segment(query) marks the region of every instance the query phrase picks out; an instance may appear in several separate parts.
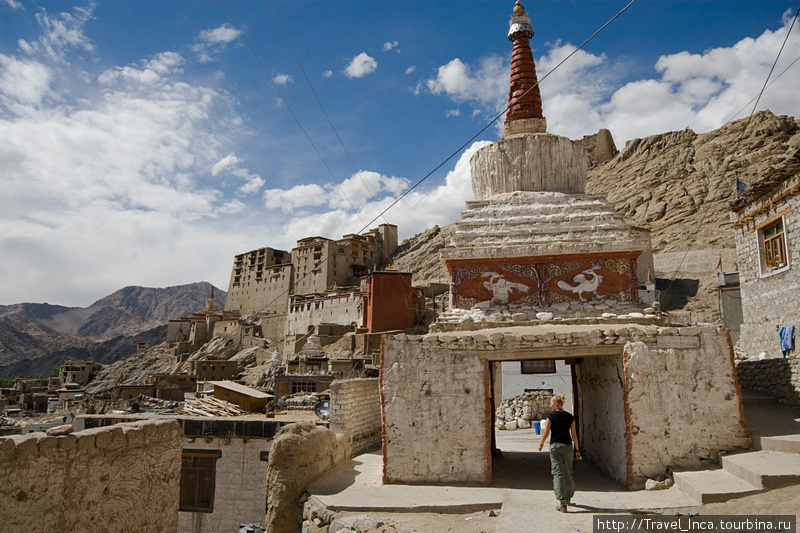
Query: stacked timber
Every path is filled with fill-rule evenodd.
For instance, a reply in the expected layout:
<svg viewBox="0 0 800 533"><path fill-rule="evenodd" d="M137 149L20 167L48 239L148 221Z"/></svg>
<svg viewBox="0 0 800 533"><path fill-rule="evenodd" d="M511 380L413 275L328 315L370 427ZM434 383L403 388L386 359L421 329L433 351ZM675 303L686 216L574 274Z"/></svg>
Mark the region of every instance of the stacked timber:
<svg viewBox="0 0 800 533"><path fill-rule="evenodd" d="M238 416L248 414L236 405L226 401L218 399L212 396L205 396L186 401L182 413L209 417L226 416Z"/></svg>

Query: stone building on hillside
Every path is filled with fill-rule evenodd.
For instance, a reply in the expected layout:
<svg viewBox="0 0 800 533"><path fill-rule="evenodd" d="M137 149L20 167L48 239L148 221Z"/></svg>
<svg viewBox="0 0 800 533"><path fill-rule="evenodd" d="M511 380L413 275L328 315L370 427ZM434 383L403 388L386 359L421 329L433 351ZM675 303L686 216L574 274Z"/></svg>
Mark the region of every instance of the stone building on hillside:
<svg viewBox="0 0 800 533"><path fill-rule="evenodd" d="M93 357L88 360L83 360L67 359L61 366L59 370L59 382L62 387L69 383L75 383L81 385L85 385L93 374L102 368L102 365L95 363Z"/></svg>
<svg viewBox="0 0 800 533"><path fill-rule="evenodd" d="M204 310L198 313L194 313L190 316L168 321L168 328L165 342L173 345L171 349L171 354L177 357L197 350L204 344L214 337L215 324L221 321L229 321L238 315L234 312L219 310L212 286Z"/></svg>
<svg viewBox="0 0 800 533"><path fill-rule="evenodd" d="M735 230L743 320L740 331L739 348L745 355L758 360L739 363L739 371L743 386L777 397L781 402L800 407L800 360L794 347L795 328L800 327L800 304L795 293L800 286L800 272L795 264L800 258L800 145L790 142L791 150L768 161L751 166L738 177L739 196L731 205L733 226ZM800 134L795 131L795 139L800 140Z"/></svg>
<svg viewBox="0 0 800 533"><path fill-rule="evenodd" d="M547 132L529 39L533 36L529 15L517 1L507 37L513 42L510 91L504 138L478 151L470 161L475 202L468 202L449 245L440 252L450 279L450 312L443 314L426 335L385 335L381 359L384 483L491 483L495 409L499 407L503 361L564 361L571 367L572 404L585 457L610 476L634 489L671 468L699 466L715 459L720 451L749 446L728 332L725 328L676 327L656 308L644 306L640 297L640 280L651 266L648 231L629 225L603 197L584 194L588 159L582 144ZM664 431L670 427L681 427L681 432ZM550 478L549 470L536 474Z"/></svg>
<svg viewBox="0 0 800 533"><path fill-rule="evenodd" d="M292 294L305 295L321 294L333 288L359 287L361 278L387 260L398 247L397 225L383 224L360 235L351 234L337 240L317 236L300 239L291 252L264 248L237 255L234 260L226 303L226 310L246 315L258 312L285 314Z"/></svg>

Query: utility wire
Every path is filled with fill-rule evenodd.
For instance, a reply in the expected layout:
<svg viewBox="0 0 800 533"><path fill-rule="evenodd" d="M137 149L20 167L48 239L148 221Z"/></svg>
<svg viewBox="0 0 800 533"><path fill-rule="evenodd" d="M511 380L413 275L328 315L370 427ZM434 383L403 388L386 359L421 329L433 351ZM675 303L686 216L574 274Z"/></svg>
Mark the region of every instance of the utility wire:
<svg viewBox="0 0 800 533"><path fill-rule="evenodd" d="M241 28L226 4L225 0L220 0L240 35L245 42L266 76L269 80L276 92L299 127L304 134L319 158L332 178L336 183L339 190L360 220L362 220L357 210L352 203L342 187L341 184L334 174L308 133L305 129L273 79L268 72L265 66Z"/></svg>
<svg viewBox="0 0 800 533"><path fill-rule="evenodd" d="M785 45L790 35L796 21L800 15L800 9L798 9L787 32L783 42L778 52L770 70L759 93L755 99L755 102L751 112L734 145L732 152L733 156L726 160L722 174L723 178L727 172L734 155L735 155L747 129L756 111L759 102L768 85L769 80L781 55ZM690 243L673 275L667 288L664 293L665 297L668 294L685 260L695 243L700 233L696 231ZM710 210L705 208L698 227L702 227ZM709 198L714 198L721 184L717 184ZM659 303L661 300L661 295L659 295Z"/></svg>
<svg viewBox="0 0 800 533"><path fill-rule="evenodd" d="M271 6L269 0L264 0L292 52L301 71L306 80L308 85L312 92L344 152L347 156L352 166L369 195L371 201L375 204L377 209L380 210L372 192L363 178L362 174L354 162L350 153L345 146L337 130L331 120L324 106L308 76L297 53L292 45L290 40L279 21L278 17ZM384 217L384 221L387 222Z"/></svg>
<svg viewBox="0 0 800 533"><path fill-rule="evenodd" d="M596 31L579 46L568 55L552 69L521 95L513 101L508 103L505 109L496 116L487 124L469 139L461 145L444 160L399 197L395 201L382 211L381 216L392 208L445 164L459 153L485 131L507 113L508 109L526 96L532 90L537 87L549 76L581 49L612 22L637 1L632 0L613 17ZM361 231L365 230L379 218L376 217L366 225Z"/></svg>
<svg viewBox="0 0 800 533"><path fill-rule="evenodd" d="M637 1L631 1L553 68L533 85L527 91L511 102L507 104L506 108L448 156L422 178L400 196L355 234L360 234L365 231L374 223L449 161L453 158L504 115L506 114L508 109L523 98L543 81L560 67L594 38L632 5ZM253 54L275 89L284 101L283 97L262 63L227 7L224 0L220 0ZM309 275L311 271L315 270L327 261L331 257L329 256L316 263L310 272L301 277L300 281ZM288 289L262 307L262 311L289 292ZM287 103L287 107L299 126L300 123ZM304 129L300 126L304 133L308 136ZM318 151L316 152L322 158Z"/></svg>

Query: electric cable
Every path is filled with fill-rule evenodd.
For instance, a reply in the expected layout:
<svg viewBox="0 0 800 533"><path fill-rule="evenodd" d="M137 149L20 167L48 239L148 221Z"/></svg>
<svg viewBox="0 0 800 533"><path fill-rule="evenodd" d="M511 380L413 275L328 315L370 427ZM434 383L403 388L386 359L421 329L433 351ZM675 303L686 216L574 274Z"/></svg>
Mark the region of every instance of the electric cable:
<svg viewBox="0 0 800 533"><path fill-rule="evenodd" d="M322 155L306 130L271 76L263 63L226 4L225 0L219 0L227 12L238 32L247 45L253 55L287 109L311 145L317 155L330 175L336 183L339 190L348 203L355 214L362 222L361 217L358 211L352 203L326 161Z"/></svg>
<svg viewBox="0 0 800 533"><path fill-rule="evenodd" d="M354 234L359 235L365 231L374 223L449 161L457 155L480 135L507 113L508 109L523 98L532 90L559 68L630 7L637 1L632 0L581 44L520 96L507 104L505 109L496 116L424 176L375 217ZM278 93L309 140L313 143L288 105L253 48L230 12L224 0L220 0L240 33L263 70ZM304 274L298 281L305 279L309 274L327 261L331 257L329 256L316 263L309 273ZM262 307L260 312L270 306L290 291L288 289ZM322 157L317 150L318 156Z"/></svg>
<svg viewBox="0 0 800 533"><path fill-rule="evenodd" d="M767 87L770 77L773 72L796 21L800 15L800 9L798 9L787 32L783 42L779 50L761 89L755 100L756 100L750 115L735 142L734 147L731 153L735 154L754 115L760 99ZM665 296L668 294L681 268L698 237L699 232L694 232L693 237L678 266L674 272L669 284L664 292ZM700 222L697 227L702 227L710 209L704 209ZM728 169L733 158L731 157L726 160L722 175L724 177ZM714 194L707 196L711 198L715 197L721 182L713 189ZM661 294L659 294L659 304L661 301Z"/></svg>

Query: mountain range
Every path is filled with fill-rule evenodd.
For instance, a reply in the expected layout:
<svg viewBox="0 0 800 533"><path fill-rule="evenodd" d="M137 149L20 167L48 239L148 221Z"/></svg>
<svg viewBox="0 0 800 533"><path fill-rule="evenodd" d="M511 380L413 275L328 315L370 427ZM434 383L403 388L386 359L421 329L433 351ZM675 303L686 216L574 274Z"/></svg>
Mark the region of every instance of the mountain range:
<svg viewBox="0 0 800 533"><path fill-rule="evenodd" d="M166 325L169 320L187 316L204 308L212 287L207 281L165 288L125 287L85 307L68 307L43 303L24 303L0 306L0 378L23 376L49 375L53 367L62 363L64 359L87 359L91 357L100 363L109 363L135 352L138 342L146 342L151 345L162 343L166 336ZM224 308L227 293L214 287L214 294L220 308Z"/></svg>

